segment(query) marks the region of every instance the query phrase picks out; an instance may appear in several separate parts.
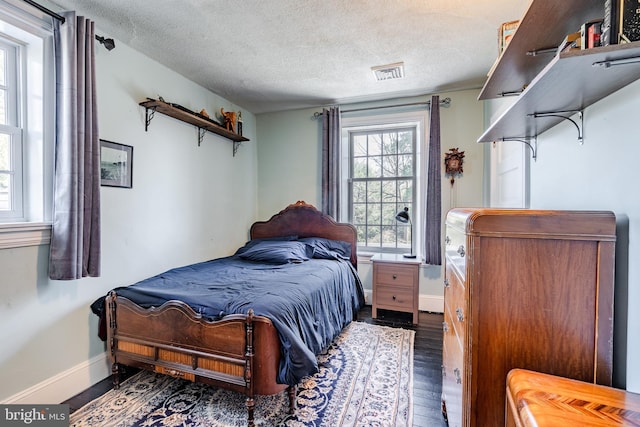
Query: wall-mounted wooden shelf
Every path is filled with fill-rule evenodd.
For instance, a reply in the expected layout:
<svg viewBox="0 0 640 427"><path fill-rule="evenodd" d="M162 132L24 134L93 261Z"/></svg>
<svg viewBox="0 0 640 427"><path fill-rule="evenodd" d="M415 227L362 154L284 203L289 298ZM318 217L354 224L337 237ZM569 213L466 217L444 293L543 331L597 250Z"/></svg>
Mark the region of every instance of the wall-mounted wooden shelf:
<svg viewBox="0 0 640 427"><path fill-rule="evenodd" d="M145 108L145 131L147 131L150 123L154 116L155 112L158 112L173 118L190 124L198 128L198 146L202 141L204 134L208 131L214 133L230 140L234 143L233 148L234 156L238 147L241 142L249 141L249 139L228 130L217 122L211 119L178 105L148 98L147 101L140 102L139 105Z"/></svg>
<svg viewBox="0 0 640 427"><path fill-rule="evenodd" d="M568 112L568 115L582 110L603 98L640 78L640 62L611 66L596 65L605 61L640 56L640 41L627 44L609 46L583 50L564 52L554 57L548 65L542 70L517 99L479 138L477 142L490 142L512 138L533 138L563 121L562 117L554 116L536 118L534 114L558 112Z"/></svg>
<svg viewBox="0 0 640 427"><path fill-rule="evenodd" d="M513 140L527 143L536 157L536 136L565 120L571 120L578 129L578 141L582 142L583 109L640 78L640 42L631 43L556 53L555 50L567 34L578 31L582 23L603 17L604 11L603 1L598 0L568 0L561 2L550 0L533 0L507 47L492 68L488 79L479 96L479 100L496 98L510 94L518 95L513 104L478 137L478 142ZM579 112L579 123L570 117ZM620 59L625 64L616 64Z"/></svg>
<svg viewBox="0 0 640 427"><path fill-rule="evenodd" d="M555 53L542 53L548 49L556 49L567 34L578 31L583 23L593 19L602 18L604 11L603 0L581 0L577 2L573 0L535 0L531 4L522 18L516 32L490 71L488 78L478 98L483 100L501 97L505 94L517 94L522 91L524 87L530 84L541 70L545 68Z"/></svg>

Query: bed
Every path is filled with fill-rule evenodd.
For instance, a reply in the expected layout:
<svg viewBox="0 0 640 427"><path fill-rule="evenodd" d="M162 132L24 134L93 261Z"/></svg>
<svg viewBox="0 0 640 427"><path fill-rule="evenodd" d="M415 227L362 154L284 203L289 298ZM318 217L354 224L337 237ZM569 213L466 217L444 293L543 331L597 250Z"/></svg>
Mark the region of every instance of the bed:
<svg viewBox="0 0 640 427"><path fill-rule="evenodd" d="M317 369L316 357L357 314L364 301L362 286L357 276L356 231L353 225L338 223L309 204L300 201L289 206L266 221L255 222L250 229L250 240L231 256L174 269L132 285L115 289L92 305L92 310L101 317L102 336L106 340L112 366L114 386L118 388L122 366L130 366L245 393L249 427L254 425L255 395L288 392L290 413L295 409L295 386L303 376L314 374Z"/></svg>

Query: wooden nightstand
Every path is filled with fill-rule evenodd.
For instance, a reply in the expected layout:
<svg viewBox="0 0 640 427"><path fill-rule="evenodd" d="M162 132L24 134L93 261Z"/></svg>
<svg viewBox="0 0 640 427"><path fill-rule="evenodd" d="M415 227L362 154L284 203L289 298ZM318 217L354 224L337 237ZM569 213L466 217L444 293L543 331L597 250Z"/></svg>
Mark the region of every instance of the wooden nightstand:
<svg viewBox="0 0 640 427"><path fill-rule="evenodd" d="M378 308L413 313L413 324L418 324L418 304L419 270L421 262L416 258L405 258L399 254L377 254L372 258L373 266L373 276L372 285L373 291L372 318L377 318L377 312Z"/></svg>

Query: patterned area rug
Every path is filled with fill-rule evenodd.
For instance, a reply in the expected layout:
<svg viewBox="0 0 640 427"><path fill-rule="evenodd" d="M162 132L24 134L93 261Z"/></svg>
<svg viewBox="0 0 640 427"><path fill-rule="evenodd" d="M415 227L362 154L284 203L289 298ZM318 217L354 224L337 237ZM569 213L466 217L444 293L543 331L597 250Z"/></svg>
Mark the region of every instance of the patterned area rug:
<svg viewBox="0 0 640 427"><path fill-rule="evenodd" d="M410 427L413 421L413 355L414 331L355 322L351 322L318 359L320 368L316 375L304 379L298 386L296 413L287 415L288 401L286 391L272 396L256 396L255 421L257 426L323 426L327 427L348 426L377 426ZM119 390L112 390L74 412L70 418L71 426L119 427L132 426L148 427L173 426L247 426L247 414L243 394L143 371L124 381Z"/></svg>

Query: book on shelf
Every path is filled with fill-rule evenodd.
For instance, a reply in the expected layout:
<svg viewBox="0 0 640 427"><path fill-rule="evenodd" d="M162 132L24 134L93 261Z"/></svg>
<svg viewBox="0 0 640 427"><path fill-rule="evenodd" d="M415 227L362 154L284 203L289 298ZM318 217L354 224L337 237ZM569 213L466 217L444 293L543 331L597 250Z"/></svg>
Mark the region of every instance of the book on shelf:
<svg viewBox="0 0 640 427"><path fill-rule="evenodd" d="M512 21L506 22L501 25L499 29L499 54L505 49L514 33L515 33L519 25L520 21L516 20L517 21Z"/></svg>
<svg viewBox="0 0 640 427"><path fill-rule="evenodd" d="M580 44L582 49L586 49L596 47L601 45L600 42L601 27L602 25L603 19L595 19L587 22L581 25L580 32Z"/></svg>
<svg viewBox="0 0 640 427"><path fill-rule="evenodd" d="M620 11L620 28L618 40L618 43L627 43L640 40L640 2L637 0L621 0Z"/></svg>
<svg viewBox="0 0 640 427"><path fill-rule="evenodd" d="M620 0L605 0L604 5L604 15L602 27L601 44L605 46L612 44L617 44L619 5Z"/></svg>
<svg viewBox="0 0 640 427"><path fill-rule="evenodd" d="M601 46L601 32L602 20L588 26L587 33L587 49L596 47Z"/></svg>
<svg viewBox="0 0 640 427"><path fill-rule="evenodd" d="M640 2L637 0L605 0L604 5L604 16L602 28L601 44L604 46L615 44L627 43L640 40Z"/></svg>

